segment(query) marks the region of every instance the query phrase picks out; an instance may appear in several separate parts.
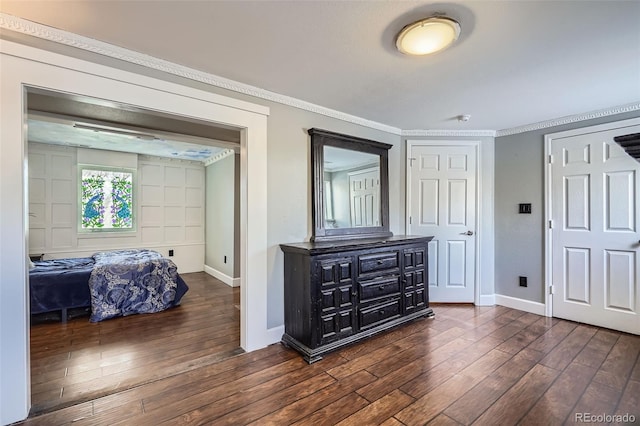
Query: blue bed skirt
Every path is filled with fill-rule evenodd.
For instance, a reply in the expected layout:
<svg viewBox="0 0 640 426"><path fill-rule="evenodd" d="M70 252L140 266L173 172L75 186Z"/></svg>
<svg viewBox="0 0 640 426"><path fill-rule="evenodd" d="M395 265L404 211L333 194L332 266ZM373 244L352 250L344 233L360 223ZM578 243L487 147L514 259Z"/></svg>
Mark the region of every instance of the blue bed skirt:
<svg viewBox="0 0 640 426"><path fill-rule="evenodd" d="M93 258L75 258L35 261L35 267L29 271L29 279L31 302L31 314L37 314L55 311L66 311L66 309L91 307L91 296L89 286L89 280L95 262ZM178 274L176 293L173 306L178 305L189 287Z"/></svg>

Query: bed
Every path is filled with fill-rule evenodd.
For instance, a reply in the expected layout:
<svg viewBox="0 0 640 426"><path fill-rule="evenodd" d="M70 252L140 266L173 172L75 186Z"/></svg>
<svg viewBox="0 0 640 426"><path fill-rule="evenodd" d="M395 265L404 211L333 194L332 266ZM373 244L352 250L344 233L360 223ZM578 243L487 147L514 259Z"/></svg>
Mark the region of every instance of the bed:
<svg viewBox="0 0 640 426"><path fill-rule="evenodd" d="M115 317L143 313L158 312L178 305L189 288L177 272L177 268L174 263L157 252L149 250L120 250L95 253L92 257L48 260L34 262L35 267L29 271L31 302L31 314L37 314L61 310L62 321L66 321L68 309L91 307L91 323Z"/></svg>

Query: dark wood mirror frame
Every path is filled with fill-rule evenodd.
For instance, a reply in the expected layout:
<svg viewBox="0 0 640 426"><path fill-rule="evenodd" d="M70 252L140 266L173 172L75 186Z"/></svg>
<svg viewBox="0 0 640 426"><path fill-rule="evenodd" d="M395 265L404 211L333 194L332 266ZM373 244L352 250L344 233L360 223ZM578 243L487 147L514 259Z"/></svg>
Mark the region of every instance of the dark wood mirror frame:
<svg viewBox="0 0 640 426"><path fill-rule="evenodd" d="M311 138L312 193L313 204L312 209L312 218L313 234L310 241L325 241L364 238L385 238L393 235L389 230L389 188L388 165L388 151L392 145L361 138L345 135L320 129L312 128L307 131ZM324 146L328 146L378 155L380 159L380 212L381 226L371 227L325 228L324 162Z"/></svg>

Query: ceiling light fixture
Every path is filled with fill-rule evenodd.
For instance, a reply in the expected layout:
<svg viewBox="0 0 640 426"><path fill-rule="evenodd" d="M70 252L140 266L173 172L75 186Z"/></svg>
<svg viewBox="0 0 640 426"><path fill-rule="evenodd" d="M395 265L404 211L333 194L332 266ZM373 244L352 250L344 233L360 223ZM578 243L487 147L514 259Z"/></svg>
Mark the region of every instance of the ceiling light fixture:
<svg viewBox="0 0 640 426"><path fill-rule="evenodd" d="M444 49L451 45L459 37L460 31L460 24L456 21L452 19L444 17L431 17L413 23L404 27L397 36L396 45L399 51L405 54L412 55L424 55L433 53Z"/></svg>

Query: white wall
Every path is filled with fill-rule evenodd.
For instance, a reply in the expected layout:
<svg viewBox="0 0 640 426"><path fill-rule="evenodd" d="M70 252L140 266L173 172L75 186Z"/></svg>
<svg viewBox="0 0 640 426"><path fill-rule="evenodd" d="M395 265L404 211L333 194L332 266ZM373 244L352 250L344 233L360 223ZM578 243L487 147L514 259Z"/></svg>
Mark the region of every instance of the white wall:
<svg viewBox="0 0 640 426"><path fill-rule="evenodd" d="M544 135L568 130L640 117L640 111L620 114L495 138L496 210L495 215L496 233L496 255L495 259L496 277L496 294L539 304L544 303L545 299L544 243L546 231L544 209L544 173L545 169L544 146ZM532 203L532 214L518 214L518 203ZM528 287L519 287L518 276L526 276L528 280Z"/></svg>
<svg viewBox="0 0 640 426"><path fill-rule="evenodd" d="M235 257L235 249L239 243L238 238L239 225L238 210L236 199L238 194L237 181L237 173L238 155L230 155L206 167L206 217L205 222L206 226L205 237L206 242L205 253L205 272L209 273L229 285L239 286L239 269Z"/></svg>
<svg viewBox="0 0 640 426"><path fill-rule="evenodd" d="M168 249L174 249L173 260L181 273L202 271L204 260L204 166L198 162L143 156L133 154L99 150L90 150L29 142L28 155L29 185L29 254L45 254L45 259L89 256L95 252L102 250L132 248L150 248L168 256ZM78 215L78 163L108 166L134 167L137 171L135 182L134 204L136 227L135 232L115 233L79 233L77 225Z"/></svg>

